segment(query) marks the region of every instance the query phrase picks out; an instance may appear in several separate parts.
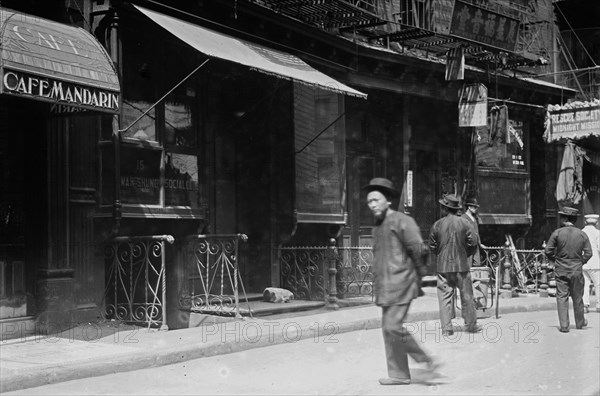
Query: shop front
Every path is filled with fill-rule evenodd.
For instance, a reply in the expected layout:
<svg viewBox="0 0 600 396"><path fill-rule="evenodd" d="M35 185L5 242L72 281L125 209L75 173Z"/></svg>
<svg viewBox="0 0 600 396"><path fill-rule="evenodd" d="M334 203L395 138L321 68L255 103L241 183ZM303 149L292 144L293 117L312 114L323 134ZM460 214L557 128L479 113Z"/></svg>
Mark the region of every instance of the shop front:
<svg viewBox="0 0 600 396"><path fill-rule="evenodd" d="M0 65L0 221L0 318L3 336L46 329L75 320L74 312L83 311L95 305L93 294L98 287L93 278L97 272L93 265L94 245L94 226L92 218L96 206L97 190L96 145L97 135L102 128L110 128L114 115L120 111L120 84L112 61L100 43L84 29L0 7L0 39L2 46Z"/></svg>
<svg viewBox="0 0 600 396"><path fill-rule="evenodd" d="M550 163L553 179L551 194L553 198L551 209L555 210L560 209L564 206L570 206L579 209L582 214L600 214L600 100L591 101L575 101L562 105L549 105L547 109L545 139L547 143L547 149L554 154L554 162Z"/></svg>

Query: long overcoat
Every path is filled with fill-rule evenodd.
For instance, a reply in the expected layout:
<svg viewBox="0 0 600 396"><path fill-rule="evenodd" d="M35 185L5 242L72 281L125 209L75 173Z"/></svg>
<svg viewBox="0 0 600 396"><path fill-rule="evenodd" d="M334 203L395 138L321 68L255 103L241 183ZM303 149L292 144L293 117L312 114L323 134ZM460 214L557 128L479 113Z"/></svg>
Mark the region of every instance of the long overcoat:
<svg viewBox="0 0 600 396"><path fill-rule="evenodd" d="M385 306L409 303L418 296L419 288L419 274L425 264L423 260L427 253L419 228L413 218L400 212L388 209L384 218L374 229L373 234L374 238L373 245L374 260L373 264L375 304L379 306Z"/></svg>

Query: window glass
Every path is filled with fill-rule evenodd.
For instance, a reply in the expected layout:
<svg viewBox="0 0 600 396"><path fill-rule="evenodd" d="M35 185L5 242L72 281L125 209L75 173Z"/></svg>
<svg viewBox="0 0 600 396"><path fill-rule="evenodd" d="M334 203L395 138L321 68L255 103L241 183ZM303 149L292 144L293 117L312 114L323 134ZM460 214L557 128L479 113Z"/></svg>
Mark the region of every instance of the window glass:
<svg viewBox="0 0 600 396"><path fill-rule="evenodd" d="M488 168L493 168L498 170L527 171L526 152L527 154L526 139L524 131L524 125L522 121L514 120L509 119L505 126L495 127L491 125L476 128L476 146L475 151L477 163L479 167Z"/></svg>
<svg viewBox="0 0 600 396"><path fill-rule="evenodd" d="M189 155L173 153L166 153L165 158L165 205L170 206L183 206L198 207L198 193L199 189L198 185L199 177L197 157L193 155Z"/></svg>
<svg viewBox="0 0 600 396"><path fill-rule="evenodd" d="M296 202L298 212L319 215L339 215L343 213L343 201L345 145L344 120L341 116L341 95L316 88L298 84L294 84L294 113L296 156L296 189L297 193Z"/></svg>

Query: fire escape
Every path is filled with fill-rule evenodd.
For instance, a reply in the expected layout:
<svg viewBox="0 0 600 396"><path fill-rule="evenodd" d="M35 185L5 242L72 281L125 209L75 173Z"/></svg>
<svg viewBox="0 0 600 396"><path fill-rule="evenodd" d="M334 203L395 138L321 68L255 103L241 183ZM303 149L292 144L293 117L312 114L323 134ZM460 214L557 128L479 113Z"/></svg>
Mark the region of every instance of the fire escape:
<svg viewBox="0 0 600 396"><path fill-rule="evenodd" d="M502 0L479 1L475 0L394 0L390 1L378 0L248 0L270 10L335 34L352 33L371 44L377 44L396 51L417 56L434 56L443 59L450 51L459 47L463 49L466 64L481 68L500 70L516 70L525 74L540 74L539 66L550 64L550 52L548 48L551 38L551 8L549 4L545 7L542 3L550 3L550 0L541 1L529 0L524 6L522 1ZM517 22L518 30L515 48L501 48L457 35L450 30L449 25L454 7L465 4L474 9L488 11L501 18L509 18ZM550 9L550 14L543 14L546 8Z"/></svg>

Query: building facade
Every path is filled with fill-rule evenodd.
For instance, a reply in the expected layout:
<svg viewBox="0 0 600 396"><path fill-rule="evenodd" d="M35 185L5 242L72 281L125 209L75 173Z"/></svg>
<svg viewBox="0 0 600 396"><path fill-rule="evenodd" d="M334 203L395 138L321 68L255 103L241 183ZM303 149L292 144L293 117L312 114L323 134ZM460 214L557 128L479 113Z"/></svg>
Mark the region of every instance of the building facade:
<svg viewBox="0 0 600 396"><path fill-rule="evenodd" d="M190 277L182 263L188 237L202 235L248 235L239 277L248 293L282 285L281 247L289 246L323 246L333 237L339 246L370 246L372 222L360 190L374 176L385 176L403 189L396 206L416 218L425 238L432 223L440 216L437 200L446 192L480 199L481 229L487 244L502 244L506 233L530 247L540 246L553 219L548 216L548 162L553 160L544 142L546 104L563 103L576 92L550 79L532 79L532 70L550 67L538 57L547 47L532 39L524 43L509 26L539 26L511 9L487 7L476 2L450 1L417 2L426 8L409 8L409 2L298 1L295 9L273 1L131 1L60 1L38 10L31 2L3 2L3 7L36 15L90 32L112 62L112 96L97 103L114 105L108 109L70 104L59 111L48 104L5 91L19 86L5 82L2 101L3 139L3 202L3 285L3 307L15 305L15 296L29 296L25 307L1 320L27 319L42 327L101 317L104 313L108 278L104 249L116 237L168 235L174 239L167 256L166 321L170 329L189 325L181 304ZM460 23L458 8L507 23L507 35L501 38L482 33L478 38ZM539 10L544 21L550 20L551 7ZM34 133L38 139L25 139L25 133L12 133L12 129ZM553 36L542 30L539 40L552 42ZM3 63L3 81L11 70ZM459 62L445 60L451 52ZM37 40L51 43L43 34Z"/></svg>

